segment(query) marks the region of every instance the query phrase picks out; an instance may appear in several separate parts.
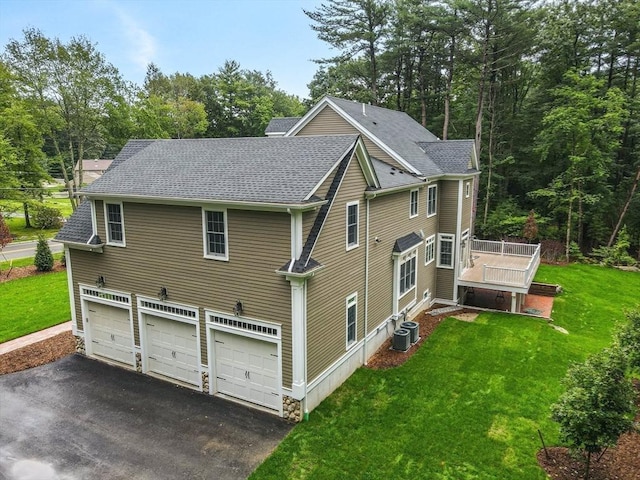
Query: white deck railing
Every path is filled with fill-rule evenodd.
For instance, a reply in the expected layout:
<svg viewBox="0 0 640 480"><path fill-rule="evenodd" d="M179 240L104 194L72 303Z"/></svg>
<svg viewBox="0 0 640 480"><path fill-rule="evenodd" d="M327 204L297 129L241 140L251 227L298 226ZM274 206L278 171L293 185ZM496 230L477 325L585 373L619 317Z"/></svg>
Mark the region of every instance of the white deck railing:
<svg viewBox="0 0 640 480"><path fill-rule="evenodd" d="M530 260L525 268L516 268L485 264L482 265L482 281L488 283L519 286L528 286L540 263L540 244L529 244L480 240L473 239L471 247L472 251L504 256L530 257Z"/></svg>
<svg viewBox="0 0 640 480"><path fill-rule="evenodd" d="M539 251L540 245L538 244L512 243L514 242L495 241L481 240L473 239L471 247L472 251L505 255L523 256L532 257Z"/></svg>

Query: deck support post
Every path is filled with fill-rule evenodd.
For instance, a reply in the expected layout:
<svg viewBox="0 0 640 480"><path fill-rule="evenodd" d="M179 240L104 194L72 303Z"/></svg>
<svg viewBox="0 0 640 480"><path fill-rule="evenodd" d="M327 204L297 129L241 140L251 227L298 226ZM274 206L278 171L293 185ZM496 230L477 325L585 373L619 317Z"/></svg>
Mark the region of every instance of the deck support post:
<svg viewBox="0 0 640 480"><path fill-rule="evenodd" d="M511 313L516 313L517 311L517 295L519 295L515 292L511 292Z"/></svg>

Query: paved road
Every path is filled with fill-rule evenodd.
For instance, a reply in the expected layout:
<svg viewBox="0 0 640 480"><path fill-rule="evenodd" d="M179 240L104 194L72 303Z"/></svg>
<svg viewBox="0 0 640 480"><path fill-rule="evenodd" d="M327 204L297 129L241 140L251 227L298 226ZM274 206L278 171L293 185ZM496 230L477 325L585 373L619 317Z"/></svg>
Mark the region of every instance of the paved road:
<svg viewBox="0 0 640 480"><path fill-rule="evenodd" d="M141 480L198 479L234 480L245 479L283 439L292 427L281 418L132 372L74 355L46 365L15 373L0 376L0 479L27 480L137 479Z"/></svg>
<svg viewBox="0 0 640 480"><path fill-rule="evenodd" d="M13 242L4 247L2 252L7 260L11 260L28 257L34 257L37 245L37 241L27 241L23 242ZM52 252L53 253L63 252L63 244L49 240L49 245ZM4 260L1 255L0 260Z"/></svg>

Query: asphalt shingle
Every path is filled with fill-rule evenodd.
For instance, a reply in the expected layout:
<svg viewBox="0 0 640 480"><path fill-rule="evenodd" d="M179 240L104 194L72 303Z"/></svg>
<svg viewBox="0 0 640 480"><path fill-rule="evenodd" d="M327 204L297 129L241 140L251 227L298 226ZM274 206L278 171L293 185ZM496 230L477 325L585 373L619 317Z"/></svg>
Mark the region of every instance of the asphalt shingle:
<svg viewBox="0 0 640 480"><path fill-rule="evenodd" d="M271 119L265 130L265 134L270 134L281 133L283 134L293 127L302 117L277 117Z"/></svg>
<svg viewBox="0 0 640 480"><path fill-rule="evenodd" d="M422 242L422 237L416 233L414 232L397 239L394 245L393 252L398 253L404 252L418 245Z"/></svg>
<svg viewBox="0 0 640 480"><path fill-rule="evenodd" d="M477 171L471 167L471 160L475 144L473 140L443 140L431 142L421 142L419 145L430 159L441 168L443 172L453 174L464 174Z"/></svg>
<svg viewBox="0 0 640 480"><path fill-rule="evenodd" d="M90 241L93 234L91 215L91 207L90 202L86 201L81 203L74 213L67 221L55 237L55 240L65 242L69 242L86 244Z"/></svg>
<svg viewBox="0 0 640 480"><path fill-rule="evenodd" d="M123 151L128 156L123 160L117 158L109 171L84 190L88 194L120 195L148 197L288 204L299 204L349 150L357 140L357 135L334 135L332 136L212 139L155 140L144 146L137 140L134 145L138 150L134 153L127 146Z"/></svg>
<svg viewBox="0 0 640 480"><path fill-rule="evenodd" d="M444 173L435 163L428 158L418 144L420 142L429 142L438 141L437 137L405 113L384 108L328 96L327 98L361 126L380 140L424 176L432 176Z"/></svg>

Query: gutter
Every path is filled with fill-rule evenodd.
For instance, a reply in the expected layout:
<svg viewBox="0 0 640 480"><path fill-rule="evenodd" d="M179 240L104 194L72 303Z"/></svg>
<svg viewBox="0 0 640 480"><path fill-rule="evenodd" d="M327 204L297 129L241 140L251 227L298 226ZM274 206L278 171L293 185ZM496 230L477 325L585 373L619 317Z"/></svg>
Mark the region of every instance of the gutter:
<svg viewBox="0 0 640 480"><path fill-rule="evenodd" d="M120 194L106 193L82 192L78 196L83 196L90 200L102 200L117 199L121 201L130 201L138 203L193 206L199 207L206 205L226 206L254 210L275 210L279 211L298 210L303 211L315 209L327 203L326 199L312 202L298 203L289 204L285 203L280 203L221 200L196 198L166 197L153 197L141 195Z"/></svg>

